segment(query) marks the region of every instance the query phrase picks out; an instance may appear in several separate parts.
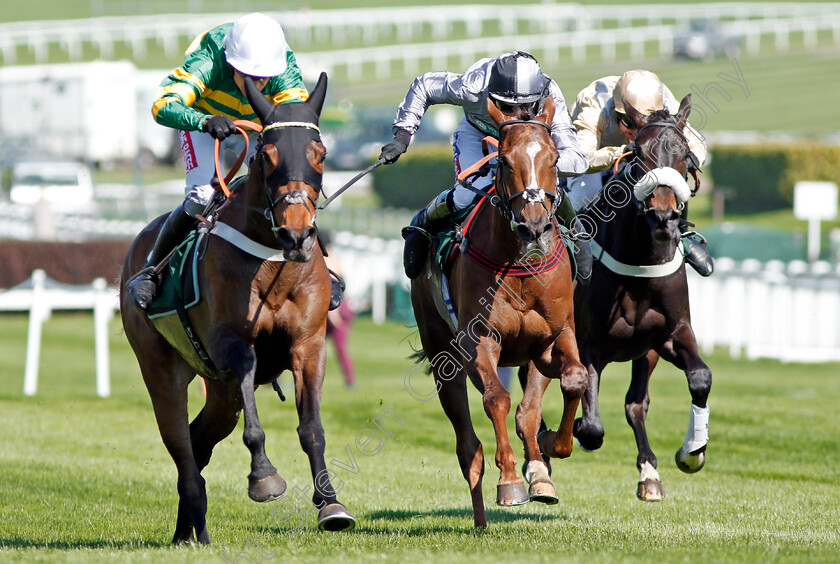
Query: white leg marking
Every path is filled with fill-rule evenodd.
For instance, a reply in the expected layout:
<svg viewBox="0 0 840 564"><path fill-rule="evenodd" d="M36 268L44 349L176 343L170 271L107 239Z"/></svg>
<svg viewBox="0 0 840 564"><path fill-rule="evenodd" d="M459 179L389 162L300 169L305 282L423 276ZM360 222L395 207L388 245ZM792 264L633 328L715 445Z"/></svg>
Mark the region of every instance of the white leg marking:
<svg viewBox="0 0 840 564"><path fill-rule="evenodd" d="M639 482L644 482L648 480L661 481L660 477L657 471L650 462L646 462L642 465L640 475Z"/></svg>

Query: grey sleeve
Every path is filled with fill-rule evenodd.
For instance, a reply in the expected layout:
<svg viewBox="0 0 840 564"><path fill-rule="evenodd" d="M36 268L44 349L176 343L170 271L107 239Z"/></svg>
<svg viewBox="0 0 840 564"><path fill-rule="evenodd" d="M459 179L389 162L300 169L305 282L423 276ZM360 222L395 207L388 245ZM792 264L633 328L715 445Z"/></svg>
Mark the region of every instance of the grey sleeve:
<svg viewBox="0 0 840 564"><path fill-rule="evenodd" d="M577 176L585 173L588 168L588 160L578 142L575 129L571 121L564 97L558 85L552 80L549 87L549 92L555 102L555 111L551 131L551 135L559 153L559 157L557 165L558 173L562 176Z"/></svg>
<svg viewBox="0 0 840 564"><path fill-rule="evenodd" d="M431 104L449 104L463 106L476 103L482 99L482 89L480 69L471 68L463 74L459 74L445 71L428 72L416 78L398 108L392 128L393 134L401 129L413 134L419 128L421 119Z"/></svg>

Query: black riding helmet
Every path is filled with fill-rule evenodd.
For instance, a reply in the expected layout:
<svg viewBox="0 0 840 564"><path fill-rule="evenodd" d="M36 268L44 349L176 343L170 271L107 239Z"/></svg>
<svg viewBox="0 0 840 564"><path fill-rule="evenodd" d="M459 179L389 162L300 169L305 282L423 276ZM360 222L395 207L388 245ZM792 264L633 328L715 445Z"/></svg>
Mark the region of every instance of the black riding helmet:
<svg viewBox="0 0 840 564"><path fill-rule="evenodd" d="M541 101L550 81L542 72L536 59L528 53L518 51L503 54L497 60L492 67L488 84L489 97L496 102L516 106L530 104Z"/></svg>

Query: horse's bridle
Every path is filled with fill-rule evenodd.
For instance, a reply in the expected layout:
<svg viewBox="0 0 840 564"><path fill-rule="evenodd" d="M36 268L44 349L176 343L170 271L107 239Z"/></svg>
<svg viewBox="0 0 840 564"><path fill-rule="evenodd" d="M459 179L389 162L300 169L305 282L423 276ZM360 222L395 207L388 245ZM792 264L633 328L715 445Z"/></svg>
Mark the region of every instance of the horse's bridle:
<svg viewBox="0 0 840 564"><path fill-rule="evenodd" d="M307 161L307 166L303 167L302 171L288 172L287 170L277 171L282 168L279 166L266 178L262 167L258 167L260 172L260 177L266 199L266 208L258 211L264 215L271 223L271 230L276 236L280 228L276 223L273 211L276 206L281 203L288 205L301 204L306 206L307 200L312 204L312 219L314 224L317 212L317 198L322 190L322 174L317 172ZM267 131L283 128L305 128L320 133L319 127L315 123L296 121L275 122L264 127L258 139L258 144L255 150L255 155L259 154L264 145L263 137ZM273 195L275 190L271 189L270 185L281 186L294 180L299 180L314 188L316 192L316 199L307 192L302 190L293 190L274 199Z"/></svg>
<svg viewBox="0 0 840 564"><path fill-rule="evenodd" d="M516 230L520 223L515 218L511 205L516 198L522 197L524 201L523 208L529 203L540 203L546 211L550 222L562 200L562 192L559 191L556 183L552 192L547 192L541 188L529 188L510 196L505 185L504 176L504 163L500 157L497 161L496 180L496 193L500 196L496 204L492 198L490 202L497 206L506 219L510 221L512 230ZM498 127L501 140L501 132L504 127L519 124L536 125L546 128L550 134L551 129L550 125L534 120L524 120L516 119L502 122ZM550 209L546 206L544 200L546 196L552 203Z"/></svg>
<svg viewBox="0 0 840 564"><path fill-rule="evenodd" d="M646 124L639 128L634 139L638 139L639 135L646 129L656 127L664 127L674 129L685 143L688 147L688 140L683 130L678 124L666 121L655 121ZM639 201L633 198L636 206L642 214L646 214L651 209L647 207L646 201ZM633 154L641 163L642 155L641 148L634 140ZM631 176L633 161L629 161L627 171L627 176ZM685 204L679 204L678 209L682 210ZM688 171L683 175L687 180ZM682 159L685 161L685 157Z"/></svg>

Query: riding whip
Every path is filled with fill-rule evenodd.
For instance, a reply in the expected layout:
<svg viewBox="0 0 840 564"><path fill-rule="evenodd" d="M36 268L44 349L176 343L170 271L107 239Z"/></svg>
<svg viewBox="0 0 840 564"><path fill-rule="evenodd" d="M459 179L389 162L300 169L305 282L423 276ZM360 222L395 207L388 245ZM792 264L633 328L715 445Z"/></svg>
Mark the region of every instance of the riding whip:
<svg viewBox="0 0 840 564"><path fill-rule="evenodd" d="M317 208L320 210L325 208L346 190L360 179L385 162L384 160L380 159L355 176L348 182L340 188Z"/></svg>

